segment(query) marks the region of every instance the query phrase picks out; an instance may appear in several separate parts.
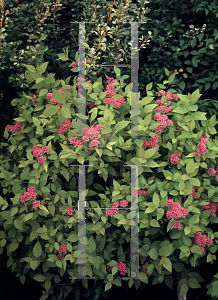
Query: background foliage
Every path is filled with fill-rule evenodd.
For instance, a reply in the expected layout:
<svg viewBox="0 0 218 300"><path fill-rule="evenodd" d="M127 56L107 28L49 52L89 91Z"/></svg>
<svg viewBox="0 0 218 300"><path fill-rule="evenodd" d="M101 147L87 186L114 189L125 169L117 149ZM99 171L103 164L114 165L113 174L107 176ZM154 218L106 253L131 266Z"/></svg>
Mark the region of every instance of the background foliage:
<svg viewBox="0 0 218 300"><path fill-rule="evenodd" d="M95 22L95 24L86 24L86 41L87 45L86 54L87 63L129 64L131 50L130 39L131 27L130 23L122 23L126 20L131 21L148 22L139 26L139 89L141 97L145 97L145 86L152 81L155 85L163 80L165 76L165 66L172 73L178 72L175 89L180 93L191 93L198 88L203 95L202 100L198 100L199 111L207 112L211 118L217 106L218 76L217 70L218 62L217 58L218 34L217 28L218 18L218 8L217 1L176 0L168 1L161 0L141 1L115 1L109 1L93 0L83 1L24 1L0 1L4 13L1 20L0 69L0 118L1 122L0 135L0 141L6 141L2 136L6 124L11 124L17 111L16 107L11 106L11 100L23 91L28 89L28 85L25 79L25 64L30 64L38 54L37 50L40 36L46 33L48 38L43 42L47 48L44 54L44 60L49 62L47 71L56 73L56 78L65 79L71 75L70 85L77 73L72 73L71 67L75 59L75 55L78 50L78 25L70 22ZM109 76L114 76L113 67L102 68L96 67L91 69L87 75L87 80L95 81L100 75L104 79L105 72ZM68 46L68 56L71 62L57 60L58 56ZM102 31L107 23L106 34L102 39L102 45L97 49ZM121 68L121 75L125 74L130 75L130 68ZM96 53L92 62L92 52ZM110 9L112 13L109 21ZM126 12L122 13L126 6ZM32 39L36 35L38 39ZM98 54L101 59L97 60ZM108 51L111 55L108 58ZM144 14L144 19L140 18Z"/></svg>

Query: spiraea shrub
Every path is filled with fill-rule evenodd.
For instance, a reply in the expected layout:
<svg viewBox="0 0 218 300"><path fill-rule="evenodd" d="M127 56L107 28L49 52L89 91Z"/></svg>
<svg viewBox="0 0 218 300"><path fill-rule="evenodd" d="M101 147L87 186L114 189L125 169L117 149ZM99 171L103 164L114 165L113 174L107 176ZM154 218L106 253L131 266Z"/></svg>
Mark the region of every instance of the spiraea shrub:
<svg viewBox="0 0 218 300"><path fill-rule="evenodd" d="M120 76L120 71L115 66L116 79L107 76L96 81L86 83L86 98L87 124L82 136L78 136L78 92L83 80L74 78L73 86L69 85L70 77L65 80L55 80L55 74L46 74L47 62L26 66L28 71L27 78L30 82L30 91L11 101L19 110L19 115L6 126L4 133L5 142L1 143L2 154L0 164L0 172L2 195L0 199L1 210L0 215L0 254L5 250L8 256L7 266L18 276L24 285L27 274L34 280L42 283L42 295L40 299L61 299L73 293L79 300L81 285L88 291L83 295L88 299L98 299L101 295L108 296L113 286L122 286L122 280L128 280L129 288L134 284L137 290L142 283L151 284L164 283L170 288L177 287L177 292L183 295L191 288L200 288L203 280L198 267L207 263L213 264L216 257L218 236L217 227L218 177L217 172L218 140L209 137L215 134L216 114L207 120L206 113L198 111L197 101L201 96L198 90L188 95L177 94L173 86L175 73L156 88L151 83L146 86L147 97L139 100L139 136L130 135L131 124L129 116L130 108L131 85L123 82L128 76ZM94 277L92 287L88 289L88 280L68 279L78 275L78 254L79 174L79 167L70 165L86 165L86 276ZM123 275L131 278L130 249L131 217L135 215L130 203L137 197L139 206L139 279L122 279ZM123 165L138 165L138 187L131 191L131 167ZM54 295L58 288L58 296Z"/></svg>

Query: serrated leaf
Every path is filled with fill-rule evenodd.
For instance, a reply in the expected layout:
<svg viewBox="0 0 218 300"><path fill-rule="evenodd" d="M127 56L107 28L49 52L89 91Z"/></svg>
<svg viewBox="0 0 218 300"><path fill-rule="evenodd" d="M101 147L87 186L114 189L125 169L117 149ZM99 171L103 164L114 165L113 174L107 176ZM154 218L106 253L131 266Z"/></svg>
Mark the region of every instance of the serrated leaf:
<svg viewBox="0 0 218 300"><path fill-rule="evenodd" d="M44 282L46 280L45 276L42 275L42 274L38 274L34 276L33 279L39 282Z"/></svg>
<svg viewBox="0 0 218 300"><path fill-rule="evenodd" d="M37 242L33 248L33 255L37 258L39 258L40 257L42 253L42 249L41 245L39 241L37 241Z"/></svg>
<svg viewBox="0 0 218 300"><path fill-rule="evenodd" d="M164 261L163 265L165 268L166 269L170 272L172 273L172 264L169 258L165 258Z"/></svg>
<svg viewBox="0 0 218 300"><path fill-rule="evenodd" d="M160 226L159 222L155 219L153 219L150 221L150 225L154 227L160 227Z"/></svg>

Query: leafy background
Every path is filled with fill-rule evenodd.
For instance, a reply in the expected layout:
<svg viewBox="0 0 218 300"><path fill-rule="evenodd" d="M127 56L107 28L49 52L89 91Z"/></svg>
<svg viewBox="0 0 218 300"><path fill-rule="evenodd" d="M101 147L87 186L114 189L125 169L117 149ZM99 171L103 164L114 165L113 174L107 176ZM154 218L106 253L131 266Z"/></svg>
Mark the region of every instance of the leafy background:
<svg viewBox="0 0 218 300"><path fill-rule="evenodd" d="M212 116L217 109L218 75L217 43L218 35L218 6L217 1L176 0L168 1L161 0L141 1L116 1L112 10L112 16L108 24L112 33L105 36L106 40L103 44L110 47L113 56L107 58L107 52L100 48L98 64L104 63L113 64L117 63L129 64L131 49L130 24L122 21L131 19L137 21L141 21L140 16L145 12L145 19L147 23L139 25L139 67L139 90L141 94L141 98L145 97L145 86L152 81L156 85L165 78L165 67L172 73L178 72L175 89L180 93L188 94L198 88L203 95L198 104L199 110L208 113L207 118ZM30 51L29 46L36 47L39 40L32 40L31 36L36 35L39 39L42 34L47 34L47 39L43 42L47 48L44 55L44 60L49 62L48 72L54 72L57 79L65 79L72 75L70 85L77 73L73 73L69 67L69 61L57 60L58 54L63 52L63 48L68 47L68 56L71 60L70 63L75 62L75 55L78 50L78 25L72 22L80 21L95 22L95 24L86 24L87 43L90 49L96 50L98 43L98 25L102 28L106 25L113 1L103 1L99 0L93 1L51 1L47 0L41 1L19 0L0 1L3 14L1 22L0 67L0 142L5 142L3 135L4 129L7 124L12 124L17 112L17 108L11 105L11 101L28 88L24 78L25 64L29 64L35 59L36 51ZM100 69L96 67L91 69L88 78L93 81L101 76L106 83L104 74L114 76L113 67L107 67ZM130 68L121 68L121 75L125 74L130 75ZM128 7L128 13L122 15L121 11L124 6ZM91 50L86 53L89 63ZM1 256L3 262L5 257Z"/></svg>

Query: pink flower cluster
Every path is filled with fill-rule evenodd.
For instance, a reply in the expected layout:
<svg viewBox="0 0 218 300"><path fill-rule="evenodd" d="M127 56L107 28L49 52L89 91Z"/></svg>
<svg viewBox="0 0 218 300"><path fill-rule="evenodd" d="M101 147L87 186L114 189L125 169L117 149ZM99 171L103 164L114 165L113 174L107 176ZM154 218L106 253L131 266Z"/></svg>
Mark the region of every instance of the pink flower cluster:
<svg viewBox="0 0 218 300"><path fill-rule="evenodd" d="M34 151L33 154L34 157L38 157L38 156L43 154L41 153L45 153L49 151L49 148L45 146L45 147L40 148L40 147L35 145L33 148ZM42 156L41 155L38 159L38 162L43 164L46 161L46 157Z"/></svg>
<svg viewBox="0 0 218 300"><path fill-rule="evenodd" d="M54 98L53 93L48 93L46 97L49 101L51 101L52 104L57 104L56 100ZM59 89L58 92L62 94L63 94L62 91L68 91L65 89ZM62 104L58 103L58 104L61 108L64 104Z"/></svg>
<svg viewBox="0 0 218 300"><path fill-rule="evenodd" d="M22 126L22 122L15 122L17 123L13 126L14 125L7 125L5 129L9 132L15 133L16 132L18 133L19 130L19 133L23 135L22 131L21 133Z"/></svg>
<svg viewBox="0 0 218 300"><path fill-rule="evenodd" d="M160 90L158 94L158 96L162 96L165 95L165 98L169 100L173 100L178 101L178 96L169 92L164 93L166 92L164 90Z"/></svg>
<svg viewBox="0 0 218 300"><path fill-rule="evenodd" d="M169 199L166 205L168 207L169 211L167 211L166 215L168 219L175 219L173 218L179 219L181 217L185 218L186 215L188 215L188 211L185 209L180 207L182 206L177 202L173 203L175 202L171 199ZM179 221L176 221L173 226L173 228L178 228L178 230L181 230L181 226Z"/></svg>
<svg viewBox="0 0 218 300"><path fill-rule="evenodd" d="M200 210L205 210L203 209L208 210L212 211L211 212L211 215L214 216L216 216L217 204L218 203L214 203L210 204L210 202L210 200L206 201L209 203L208 205L204 205L202 209ZM202 199L202 200L206 200L206 197Z"/></svg>
<svg viewBox="0 0 218 300"><path fill-rule="evenodd" d="M132 192L131 195L135 197L133 198L138 198L136 197L144 195L146 196L146 191L140 190L138 190L138 196L137 194L137 190L136 192Z"/></svg>
<svg viewBox="0 0 218 300"><path fill-rule="evenodd" d="M67 253L66 249L67 247L67 243L69 242L66 242L62 244L59 248L59 254L63 253ZM60 257L59 255L58 259L64 259L64 257ZM57 252L56 248L55 251L56 252Z"/></svg>
<svg viewBox="0 0 218 300"><path fill-rule="evenodd" d="M35 201L34 200L33 205L34 210L35 208L40 206L41 205L40 201Z"/></svg>
<svg viewBox="0 0 218 300"><path fill-rule="evenodd" d="M74 143L76 145L74 145L75 147L82 146L84 143L85 142L90 140L90 139L94 139L89 143L89 147L97 146L97 148L99 144L101 144L102 143L98 140L101 136L102 135L98 132L103 129L103 126L99 124L95 126L91 126L88 130L88 128L83 129L84 136L82 138L83 142L80 140L75 139L77 138L72 137L70 141L70 144ZM81 149L83 147L79 148Z"/></svg>
<svg viewBox="0 0 218 300"><path fill-rule="evenodd" d="M199 148L196 150L195 154L199 154L198 155L200 158L201 154L209 152L208 151L206 148L205 144L207 143L206 134L202 133L201 140L199 144L198 145Z"/></svg>
<svg viewBox="0 0 218 300"><path fill-rule="evenodd" d="M66 210L67 214L66 212L65 217L68 213L68 215L73 215L72 214L75 210L71 208L67 208ZM68 216L68 217L69 217L70 216Z"/></svg>
<svg viewBox="0 0 218 300"><path fill-rule="evenodd" d="M65 122L61 124L61 128L58 130L58 134L65 134L63 133L69 131L70 127L71 129L71 124L70 119L66 119L68 120L65 120Z"/></svg>
<svg viewBox="0 0 218 300"><path fill-rule="evenodd" d="M155 137L150 138L149 142L145 140L142 147L145 149L149 146L149 147L153 148L157 147L157 151L159 151L158 139L160 134L163 132L163 128L164 128L169 125L169 126L173 126L173 124L172 120L168 119L168 116L163 114L170 112L172 110L168 107L164 107L166 106L162 105L161 100L158 100L154 103L159 105L158 106L155 111L158 112L154 115L154 119L161 124L155 131ZM164 96L168 98L166 99L172 99L176 101L178 100L178 96L170 93L168 92L165 94L165 91L161 90L158 95L159 96L166 95ZM170 105L173 103L170 101L165 102ZM162 111L163 115L160 114Z"/></svg>
<svg viewBox="0 0 218 300"><path fill-rule="evenodd" d="M218 165L216 169L216 170L213 168L209 168L207 172L208 172L210 176L215 176L215 180L218 181Z"/></svg>
<svg viewBox="0 0 218 300"><path fill-rule="evenodd" d="M113 92L115 88L115 84L114 86L113 83L118 81L113 78L108 78L107 81L107 83L109 83L106 88L107 91L106 96L107 98L105 98L104 103L106 104L110 104L114 103L113 107L117 109L118 109L120 105L125 103L125 99L123 98L119 98L117 103L117 99L113 99L107 97L113 97L117 93ZM99 93L99 97L101 94L102 93Z"/></svg>
<svg viewBox="0 0 218 300"><path fill-rule="evenodd" d="M195 242L199 247L200 245L201 251L202 249L202 254L203 254L205 249L204 248L207 244L208 248L213 242L211 239L206 237L206 235L202 235L201 232L197 232L195 235Z"/></svg>
<svg viewBox="0 0 218 300"><path fill-rule="evenodd" d="M121 263L116 264L117 267L120 272L120 274L124 276L127 272L126 267L124 263L120 262Z"/></svg>
<svg viewBox="0 0 218 300"><path fill-rule="evenodd" d="M182 154L178 152L179 153L175 152L173 152L175 153L171 155L171 163L174 164L178 164L179 160L178 156L179 156Z"/></svg>
<svg viewBox="0 0 218 300"><path fill-rule="evenodd" d="M111 216L112 218L113 215L118 213L119 211L118 206L127 207L128 203L126 200L121 200L120 202L116 201L112 203L111 208L110 208L106 211L106 215L109 216Z"/></svg>
<svg viewBox="0 0 218 300"><path fill-rule="evenodd" d="M35 200L37 195L35 192L35 188L31 186L32 187L30 187L26 190L28 191L23 194L25 195L21 195L19 199L19 201L23 204L29 200L31 197L33 201L34 200ZM33 203L33 208L37 208L35 207L40 206L40 201L35 201Z"/></svg>
<svg viewBox="0 0 218 300"><path fill-rule="evenodd" d="M146 263L142 264L143 270L148 276L147 268L144 266L148 264L148 262L144 262Z"/></svg>

